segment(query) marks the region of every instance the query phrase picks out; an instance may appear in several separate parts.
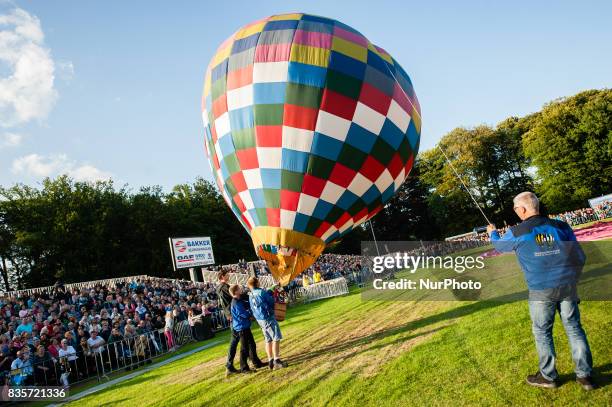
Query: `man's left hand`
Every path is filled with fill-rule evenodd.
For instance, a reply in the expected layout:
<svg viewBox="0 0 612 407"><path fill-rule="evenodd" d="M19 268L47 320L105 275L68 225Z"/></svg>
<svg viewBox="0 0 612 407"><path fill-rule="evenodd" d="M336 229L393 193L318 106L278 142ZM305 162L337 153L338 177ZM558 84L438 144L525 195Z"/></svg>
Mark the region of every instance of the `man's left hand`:
<svg viewBox="0 0 612 407"><path fill-rule="evenodd" d="M489 233L489 234L496 230L497 230L495 225L494 224L490 224L488 225L487 226L487 233Z"/></svg>

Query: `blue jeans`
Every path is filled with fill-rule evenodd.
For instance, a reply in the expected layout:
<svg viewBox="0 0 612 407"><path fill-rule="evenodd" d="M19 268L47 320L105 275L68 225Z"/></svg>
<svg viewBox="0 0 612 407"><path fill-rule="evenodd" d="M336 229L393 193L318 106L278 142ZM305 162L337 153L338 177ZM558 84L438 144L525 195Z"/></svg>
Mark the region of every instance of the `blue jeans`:
<svg viewBox="0 0 612 407"><path fill-rule="evenodd" d="M590 376L592 371L592 356L586 335L581 325L578 305L577 301L562 300L564 301L529 301L529 306L532 323L532 329L539 358L539 368L542 375L549 380L556 380L558 375L555 365L556 357L552 333L556 310L559 312L570 346L575 367L576 376L580 378Z"/></svg>
<svg viewBox="0 0 612 407"><path fill-rule="evenodd" d="M240 338L239 332L234 331L234 330L231 326L230 328L230 332L231 336L230 341L230 345L227 358L226 365L227 368L231 368L235 366L233 364Z"/></svg>

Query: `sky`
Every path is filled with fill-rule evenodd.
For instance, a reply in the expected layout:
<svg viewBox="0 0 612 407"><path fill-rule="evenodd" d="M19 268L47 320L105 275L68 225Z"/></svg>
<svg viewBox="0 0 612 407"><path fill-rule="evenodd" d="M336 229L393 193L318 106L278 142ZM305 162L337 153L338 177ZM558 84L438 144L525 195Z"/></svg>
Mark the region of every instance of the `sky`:
<svg viewBox="0 0 612 407"><path fill-rule="evenodd" d="M410 75L422 108L421 151L432 148L442 136L457 126L494 125L508 116L520 116L539 110L546 102L587 89L612 87L612 2L515 1L511 2L346 1L150 1L20 1L0 0L0 185L8 186L18 182L37 186L44 177L65 173L78 180L92 181L110 178L135 190L143 186L158 185L169 191L174 185L193 181L198 176L213 180L205 154L200 104L205 69L219 44L241 26L267 16L289 12L304 12L338 19L363 33L370 41L388 51Z"/></svg>

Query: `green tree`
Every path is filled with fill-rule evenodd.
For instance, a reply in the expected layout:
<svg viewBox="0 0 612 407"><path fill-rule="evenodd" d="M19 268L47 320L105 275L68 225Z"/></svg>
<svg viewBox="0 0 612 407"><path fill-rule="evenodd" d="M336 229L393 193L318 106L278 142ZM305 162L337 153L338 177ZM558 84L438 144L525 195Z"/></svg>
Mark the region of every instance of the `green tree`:
<svg viewBox="0 0 612 407"><path fill-rule="evenodd" d="M431 194L428 199L431 212L444 236L470 231L474 226L486 224L466 189L466 185L478 204L492 221L501 221L512 218L512 197L521 191L534 188L527 170L530 162L524 158L521 146L521 138L531 119L521 119L511 118L494 128L482 125L471 129L457 128L442 138L436 148L424 152L420 155L421 167L421 175L424 183L430 188ZM453 165L449 164L444 154Z"/></svg>
<svg viewBox="0 0 612 407"><path fill-rule="evenodd" d="M411 172L394 196L385 206L382 211L373 218L373 224L377 239L389 241L418 240L434 240L438 238L440 233L437 228L428 204L430 193L427 187L419 177L419 161L417 160Z"/></svg>
<svg viewBox="0 0 612 407"><path fill-rule="evenodd" d="M526 156L531 159L537 170L537 191L543 201L551 211L558 212L586 206L588 198L612 192L612 89L586 91L571 97L559 99L546 105L538 116L533 125L523 138L523 145Z"/></svg>

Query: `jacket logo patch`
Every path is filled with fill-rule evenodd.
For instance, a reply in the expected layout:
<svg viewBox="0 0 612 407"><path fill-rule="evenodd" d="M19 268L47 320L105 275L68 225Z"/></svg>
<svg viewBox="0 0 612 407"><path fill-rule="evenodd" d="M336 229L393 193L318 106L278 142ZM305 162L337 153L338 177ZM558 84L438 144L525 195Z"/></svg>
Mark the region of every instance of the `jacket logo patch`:
<svg viewBox="0 0 612 407"><path fill-rule="evenodd" d="M554 246L554 242L555 240L553 235L552 234L544 233L540 233L536 234L535 239L536 243L541 247L547 247L551 248Z"/></svg>

